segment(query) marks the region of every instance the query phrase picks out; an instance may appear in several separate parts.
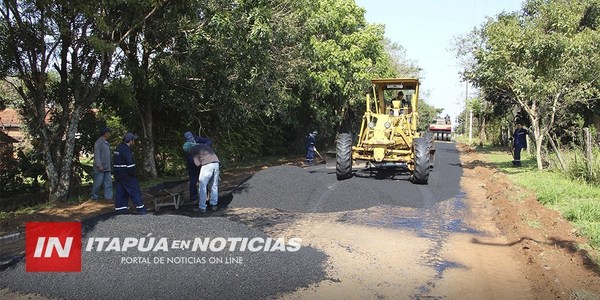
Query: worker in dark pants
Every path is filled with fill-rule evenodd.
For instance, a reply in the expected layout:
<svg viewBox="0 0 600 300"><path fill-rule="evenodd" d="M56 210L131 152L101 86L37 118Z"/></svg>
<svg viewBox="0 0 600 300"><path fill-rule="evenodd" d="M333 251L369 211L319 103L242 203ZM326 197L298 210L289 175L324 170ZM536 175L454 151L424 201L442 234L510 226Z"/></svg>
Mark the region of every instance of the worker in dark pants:
<svg viewBox="0 0 600 300"><path fill-rule="evenodd" d="M312 131L314 132L309 133L306 139L306 142L305 147L307 152L306 157L306 164L310 165L314 164L315 160L314 157L315 151L315 147L317 131Z"/></svg>
<svg viewBox="0 0 600 300"><path fill-rule="evenodd" d="M522 167L521 160L521 150L527 148L527 144L526 137L529 132L527 129L523 128L521 122L516 122L516 128L513 134L513 150L514 155L513 166L518 167Z"/></svg>
<svg viewBox="0 0 600 300"><path fill-rule="evenodd" d="M116 187L115 204L115 208L118 213L126 213L128 209L129 198L133 201L136 206L138 214L142 215L148 213L142 201L142 195L140 186L136 176L135 167L135 163L131 147L135 142L136 137L133 133L128 133L123 137L123 142L118 145L113 156L113 169Z"/></svg>

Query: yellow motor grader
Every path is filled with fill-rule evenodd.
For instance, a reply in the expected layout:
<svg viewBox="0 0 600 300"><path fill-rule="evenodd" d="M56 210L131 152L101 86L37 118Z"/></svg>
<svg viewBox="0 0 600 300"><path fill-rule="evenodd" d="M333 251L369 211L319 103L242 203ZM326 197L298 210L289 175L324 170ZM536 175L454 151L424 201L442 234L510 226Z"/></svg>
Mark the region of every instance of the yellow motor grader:
<svg viewBox="0 0 600 300"><path fill-rule="evenodd" d="M429 177L432 142L420 136L417 131L419 88L419 80L415 78L405 78L393 79L372 79L372 93L366 94L366 107L356 145L352 146L352 135L348 133L340 133L337 138L336 145L336 174L338 181L352 177L352 164L358 160L365 161L370 168L386 168L393 167L408 171L413 183L426 184Z"/></svg>

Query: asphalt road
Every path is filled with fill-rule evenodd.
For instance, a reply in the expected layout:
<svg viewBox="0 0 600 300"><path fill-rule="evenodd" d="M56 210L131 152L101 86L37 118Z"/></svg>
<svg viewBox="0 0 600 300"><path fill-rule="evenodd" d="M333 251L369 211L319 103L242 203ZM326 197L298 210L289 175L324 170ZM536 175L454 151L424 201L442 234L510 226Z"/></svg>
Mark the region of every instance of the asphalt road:
<svg viewBox="0 0 600 300"><path fill-rule="evenodd" d="M264 233L224 218L193 218L175 215L151 216L122 215L118 216L106 216L83 222L82 257L82 272L64 273L38 273L26 272L22 261L0 273L0 287L23 293L39 294L51 298L70 299L261 299L324 280L323 265L328 256L310 247L301 247L296 251L275 251L264 245L268 236ZM252 250L249 246L241 246L241 240L232 248L229 242L221 249L221 242L215 242L212 248L193 250L193 242L188 249L174 248L173 240L186 240L193 241L197 238L213 240L235 238L261 239ZM120 250L106 251L111 242L107 241L101 249L96 242L90 251L85 251L90 238L119 238ZM153 250L143 251L136 247L123 250L125 238L145 238L143 245L150 246ZM167 239L167 251L156 248L161 237ZM149 238L155 238L154 243L150 242ZM286 245L289 240L282 240Z"/></svg>
<svg viewBox="0 0 600 300"><path fill-rule="evenodd" d="M333 159L326 164L318 164L304 169L293 166L281 166L269 168L256 174L237 189L233 194L232 207L253 207L276 208L284 211L299 212L331 212L363 209L375 206L386 205L419 208L426 208L431 207L442 201L452 199L460 194L460 179L462 172L458 152L454 143L437 142L434 169L430 174L429 183L425 185L417 185L410 182L407 174L399 174L392 171L368 172L354 167L355 176L347 180L337 181L335 174L335 163Z"/></svg>
<svg viewBox="0 0 600 300"><path fill-rule="evenodd" d="M123 252L83 252L81 273L26 273L23 260L0 272L0 287L23 293L37 293L50 298L78 299L91 297L99 299L187 299L194 298L227 299L262 299L281 295L326 280L327 254L308 245L303 244L299 251L252 251L236 249L232 251L192 252L187 249L172 249L168 252L140 252L133 248ZM454 143L438 142L434 168L427 185L416 185L410 182L407 175L384 172L370 174L357 169L357 175L345 181L336 180L334 162L303 168L292 166L277 166L259 172L247 180L227 198L231 209L253 208L276 209L284 216L291 215L301 217L315 213L346 212L338 221L365 224L372 226L416 226L422 234L438 241L443 239L443 232L468 230L457 220L439 217L435 212L438 204L452 202L453 209L461 210L460 180L462 173L458 152ZM83 222L84 250L86 239L96 237L151 237L186 240L197 238L269 238L260 226L255 226L226 211L197 216L188 214L184 216L168 214L149 216L106 216ZM405 207L426 211L428 220L423 221L423 217L401 219L383 214L370 215L369 208L385 208ZM204 262L189 263L189 259L179 263L155 264L154 259L161 256L166 258L185 257L204 257ZM147 257L137 263L126 263L128 257ZM228 258L241 258L242 262L227 263ZM440 263L433 268L444 268L444 261ZM439 252L440 244L430 249ZM269 227L269 215L265 215Z"/></svg>

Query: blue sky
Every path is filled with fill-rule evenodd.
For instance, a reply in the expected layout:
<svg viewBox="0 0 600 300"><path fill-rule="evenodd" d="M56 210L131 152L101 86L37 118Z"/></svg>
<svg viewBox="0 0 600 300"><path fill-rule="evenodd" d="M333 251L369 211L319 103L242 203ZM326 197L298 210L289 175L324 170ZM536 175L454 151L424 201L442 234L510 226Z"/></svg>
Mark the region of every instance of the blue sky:
<svg viewBox="0 0 600 300"><path fill-rule="evenodd" d="M503 11L511 12L520 10L522 0L387 0L355 0L357 5L366 9L366 19L369 23L384 24L386 37L405 48L407 58L414 61L423 69L421 81L422 95L428 103L438 108L444 108L444 114L449 113L454 119L464 107L465 93L465 83L460 81L460 77L458 73L461 69L452 48L455 37L469 33L474 27L479 27L489 17L495 16ZM470 86L468 94L472 94L473 90Z"/></svg>

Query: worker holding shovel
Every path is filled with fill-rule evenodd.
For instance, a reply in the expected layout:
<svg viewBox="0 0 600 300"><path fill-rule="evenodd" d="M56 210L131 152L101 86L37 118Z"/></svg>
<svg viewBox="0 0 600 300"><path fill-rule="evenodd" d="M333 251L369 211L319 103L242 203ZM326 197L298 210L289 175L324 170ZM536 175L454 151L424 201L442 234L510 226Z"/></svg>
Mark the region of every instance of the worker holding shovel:
<svg viewBox="0 0 600 300"><path fill-rule="evenodd" d="M306 139L306 142L305 147L307 152L306 157L306 164L310 165L314 164L315 160L314 159L314 154L316 149L315 147L317 131L312 131L314 132L309 133Z"/></svg>

